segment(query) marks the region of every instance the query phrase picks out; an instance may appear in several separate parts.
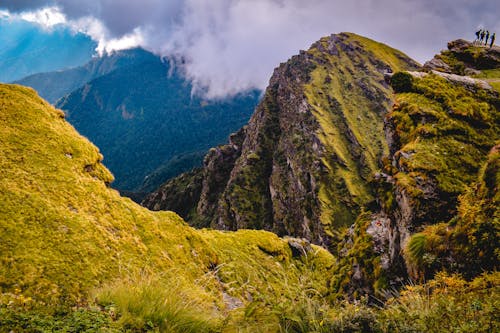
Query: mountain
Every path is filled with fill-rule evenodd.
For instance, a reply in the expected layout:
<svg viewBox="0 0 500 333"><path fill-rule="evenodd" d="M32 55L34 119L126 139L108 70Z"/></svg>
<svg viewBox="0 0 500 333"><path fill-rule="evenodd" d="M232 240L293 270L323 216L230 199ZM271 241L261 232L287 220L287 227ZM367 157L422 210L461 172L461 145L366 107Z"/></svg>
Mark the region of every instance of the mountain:
<svg viewBox="0 0 500 333"><path fill-rule="evenodd" d="M194 230L173 212L154 212L144 209L109 187L114 177L103 165L100 151L66 122L64 113L39 98L34 90L16 85L0 85L0 332L440 332L444 331L489 332L499 331L498 306L500 279L498 268L499 111L499 96L485 81L448 73L413 71L388 72L416 66L411 60L391 48L352 34L340 34L321 39L314 47L278 67L266 95L249 124L231 136L230 144L209 150L201 172L194 170L169 182L170 192L156 202L169 198L195 220L207 223L197 215L200 201L206 210L227 188L216 184L247 171L235 184L255 178L250 171L261 172L267 157L284 155L280 143L286 142L306 162L313 160L316 149L324 148L321 162L344 172L329 176L327 166L320 166L326 179L360 180L374 200L361 200L348 191L340 192L360 206L358 216L345 227L324 226L332 253L301 238L281 238L269 232L256 230L220 231L208 229ZM368 149L332 159L329 148L356 147L353 138L374 128L367 125L357 132L348 120L327 122L321 115L340 116L340 110L363 111L359 116L382 112L386 148L372 177L344 171L351 163L368 164ZM287 166L289 178L273 178L272 198L294 197L293 174L304 169L300 159L287 154L289 161L273 160L270 171ZM313 126L331 140L311 142L315 149L302 143L299 133L310 139L315 133L295 130ZM255 217L264 205L261 193L238 191L232 198L240 201L243 195L255 197ZM372 105L388 106L388 110L361 108L367 95ZM344 203L340 200L331 204L333 218ZM310 122L311 114L322 123L301 123L299 115ZM250 142L263 149L248 154ZM295 136L288 142L280 126ZM205 188L217 188L216 192L200 192ZM373 143L384 136L372 134ZM288 117L298 122L293 126L287 123ZM343 199L337 193L326 198ZM292 204L289 214L298 214ZM328 190L330 183L319 183ZM313 200L319 194L309 193ZM240 214L246 206L238 206ZM340 97L347 96L352 104Z"/></svg>
<svg viewBox="0 0 500 333"><path fill-rule="evenodd" d="M97 44L84 34L73 32L66 27L56 26L49 29L45 29L38 25L30 22L0 17L0 82L11 82L35 73L59 70L82 65L91 59Z"/></svg>
<svg viewBox="0 0 500 333"><path fill-rule="evenodd" d="M354 296L380 294L389 288L395 288L408 278L429 279L442 270L461 273L471 278L485 271L495 271L500 260L496 248L499 240L497 147L500 139L500 102L498 93L485 80L429 69L421 71L418 64L400 52L387 46L350 33L343 33L324 38L277 68L261 102L246 127L231 136L229 144L211 149L205 158L203 168L169 181L144 200L143 205L153 210L175 209L194 226L230 230L251 228L270 230L282 236L302 237L330 249L339 258L332 284L339 294ZM478 78L487 76L492 84L500 77L496 49L481 48L464 41L454 41L441 57L470 68ZM486 59L477 66L466 54L476 54L472 59Z"/></svg>
<svg viewBox="0 0 500 333"><path fill-rule="evenodd" d="M341 34L321 39L308 50L293 57L275 70L263 99L244 130L229 145L211 150L205 159L204 179L197 211L198 225L231 230L250 228L271 230L281 235L294 235L307 238L319 244L328 245L335 230L351 225L362 208L375 200L374 192L368 183L379 167L379 160L389 152L383 129L385 116L393 101L392 91L384 79L385 73L418 68L418 64L400 52L379 43L351 34ZM144 203L154 208L153 196Z"/></svg>
<svg viewBox="0 0 500 333"><path fill-rule="evenodd" d="M153 190L168 179L201 164L203 156L210 147L224 142L228 134L245 124L258 101L260 92L250 91L230 98L215 100L208 100L192 95L192 86L169 62L142 50L131 50L117 53L102 59L96 59L85 66L78 69L61 73L44 74L49 83L41 91L47 91L56 84L49 80L51 76L64 77L75 85L81 83L86 77L108 72L86 83L57 102L56 106L65 111L68 120L77 130L95 143L105 155L105 164L115 176L114 187L123 191L147 192ZM71 73L77 73L77 81L71 81ZM38 82L44 85L46 80Z"/></svg>
<svg viewBox="0 0 500 333"><path fill-rule="evenodd" d="M95 57L85 64L81 66L73 68L51 72L37 73L23 78L14 82L14 83L34 88L38 92L41 97L54 104L60 98L83 86L86 83L96 78L109 73L119 68L137 65L146 62L155 60L156 56L151 53L139 48L117 51L111 54Z"/></svg>

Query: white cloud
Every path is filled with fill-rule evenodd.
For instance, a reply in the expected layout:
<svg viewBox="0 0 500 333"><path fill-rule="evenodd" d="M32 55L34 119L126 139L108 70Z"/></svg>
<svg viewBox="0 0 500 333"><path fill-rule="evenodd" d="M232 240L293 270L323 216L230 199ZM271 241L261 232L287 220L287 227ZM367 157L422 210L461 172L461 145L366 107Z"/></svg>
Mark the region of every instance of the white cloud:
<svg viewBox="0 0 500 333"><path fill-rule="evenodd" d="M458 38L471 38L478 25L500 32L500 22L497 17L500 10L499 1L483 0L313 0L88 0L4 0L0 6L17 12L57 6L58 11L49 13L50 20L38 13L34 18L47 25L62 19L59 15L63 14L67 24L79 31L85 32L98 42L98 51L102 52L136 46L141 46L162 55L175 55L182 58L186 75L211 96L220 96L253 87L265 88L274 67L302 49L306 49L322 36L344 31L351 31L384 42L405 52L420 62L427 60L446 46L447 41Z"/></svg>
<svg viewBox="0 0 500 333"><path fill-rule="evenodd" d="M98 44L96 50L99 54L108 53L119 50L127 49L140 46L144 44L144 39L141 28L136 28L131 32L118 37L112 37L108 29L102 22L95 18L90 16L86 16L75 20L69 20L67 23L73 30L87 34Z"/></svg>
<svg viewBox="0 0 500 333"><path fill-rule="evenodd" d="M33 11L23 12L19 14L19 18L31 22L36 23L46 29L49 29L54 26L59 24L63 24L67 23L65 16L57 7L48 7Z"/></svg>

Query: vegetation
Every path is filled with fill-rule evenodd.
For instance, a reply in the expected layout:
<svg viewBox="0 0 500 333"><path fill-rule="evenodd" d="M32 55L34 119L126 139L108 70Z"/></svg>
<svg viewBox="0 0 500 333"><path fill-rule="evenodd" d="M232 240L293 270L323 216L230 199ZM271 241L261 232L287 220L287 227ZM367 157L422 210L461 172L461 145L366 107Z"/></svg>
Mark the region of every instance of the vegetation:
<svg viewBox="0 0 500 333"><path fill-rule="evenodd" d="M317 134L325 149L321 160L327 169L321 179L319 198L321 209L321 222L332 234L342 228L351 224L364 206L374 199L374 194L370 186L371 177L379 167L381 156L389 154L383 128L385 111L390 108L391 90L384 81L383 71L393 71L415 69L417 64L400 52L385 45L353 34L341 34L342 43L348 45L342 49L334 44L330 38L323 38L308 51L314 58L318 65L312 73L310 82L305 88L305 92L319 126ZM349 52L350 48L357 52Z"/></svg>
<svg viewBox="0 0 500 333"><path fill-rule="evenodd" d="M2 330L19 329L30 331L71 330L76 324L92 332L92 322L106 327L139 331L173 329L180 331L205 325L217 329L230 325L234 313L258 297L281 295L294 299L294 291L300 290L299 278L306 269L306 262L299 257L293 257L287 242L270 233L259 231L239 232L235 234L195 230L189 227L175 214L168 212L151 212L124 198L106 185L113 180L111 174L102 166L100 153L89 141L79 135L64 119L64 114L38 98L33 90L13 85L0 85L0 167L2 171L0 186L0 305ZM316 248L306 254L318 270L307 283L316 289L325 291L328 274L320 273L333 265L333 258L323 249ZM262 313L271 311L271 303L263 303ZM250 323L251 317L238 320Z"/></svg>
<svg viewBox="0 0 500 333"><path fill-rule="evenodd" d="M408 264L415 270L417 277L430 277L436 272L444 269L454 272L459 272L468 277L473 277L484 271L497 271L500 260L500 253L497 248L500 241L500 198L499 190L500 178L500 154L497 145L489 154L488 160L479 172L479 180L471 185L460 197L457 215L447 223L426 226L421 232L413 235L408 243L406 251Z"/></svg>
<svg viewBox="0 0 500 333"><path fill-rule="evenodd" d="M372 212L362 212L354 223L352 228L345 232L343 240L338 245L339 260L336 265L331 285L337 296L341 298L349 296L354 299L358 299L372 295L379 295L389 288L387 276L388 272L381 268L381 259L379 254L375 252L372 236L367 231L374 217Z"/></svg>
<svg viewBox="0 0 500 333"><path fill-rule="evenodd" d="M456 210L458 196L464 193L467 187L474 182L481 165L485 162L489 151L498 139L500 114L497 108L498 98L494 93L483 90L469 91L463 86L451 83L436 75L430 74L421 79L414 79L412 92L397 94L397 103L388 118L398 147L394 155L397 170L394 174L396 185L405 190L412 200L411 204L421 212L416 218L416 224L430 224L449 220Z"/></svg>
<svg viewBox="0 0 500 333"><path fill-rule="evenodd" d="M378 314L377 318L381 332L493 332L500 329L500 319L498 314L499 306L498 301L500 290L499 273L485 274L470 281L465 280L459 276L440 273L433 279L422 285L408 286L395 297L388 300L385 306Z"/></svg>
<svg viewBox="0 0 500 333"><path fill-rule="evenodd" d="M395 96L384 79L385 72L413 67L414 63L395 50L355 35L344 34L327 37L280 68L248 128L229 145L210 152L232 164L209 180L231 178L218 208L237 217L229 227L281 228L296 235L301 227L313 237L324 227L335 255L301 238L280 238L274 233L254 230L222 231L193 229L173 212L150 212L108 187L114 178L103 165L101 152L64 120L64 114L39 98L33 90L15 85L0 85L0 332L125 332L459 332L487 332L500 330L499 303L500 277L497 272L499 259L500 103L497 92L453 83L431 73L409 80L408 73L394 73ZM172 186L185 188L185 214L192 215L202 181L199 170L176 179ZM294 208L286 218L282 215L290 206ZM395 98L392 112L384 112ZM297 207L280 204L301 202ZM311 167L306 175L303 165Z"/></svg>
<svg viewBox="0 0 500 333"><path fill-rule="evenodd" d="M411 92L413 87L413 78L410 73L404 72L396 72L391 78L391 87L393 88L394 92L398 93Z"/></svg>

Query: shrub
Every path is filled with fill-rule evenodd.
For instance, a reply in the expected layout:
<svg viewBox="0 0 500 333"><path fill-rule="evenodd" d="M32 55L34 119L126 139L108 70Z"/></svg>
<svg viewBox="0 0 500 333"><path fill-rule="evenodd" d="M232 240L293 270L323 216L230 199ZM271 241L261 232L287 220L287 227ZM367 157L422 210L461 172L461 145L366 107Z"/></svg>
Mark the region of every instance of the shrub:
<svg viewBox="0 0 500 333"><path fill-rule="evenodd" d="M409 73L405 72L396 72L391 78L391 85L394 91L397 93L411 92L413 87L413 78Z"/></svg>
<svg viewBox="0 0 500 333"><path fill-rule="evenodd" d="M388 301L385 308L378 312L377 320L383 332L498 332L500 327L498 303L500 279L498 273L486 274L481 276L470 282L466 281L458 275L449 275L445 273L438 273L434 279L423 285L409 286L396 297Z"/></svg>

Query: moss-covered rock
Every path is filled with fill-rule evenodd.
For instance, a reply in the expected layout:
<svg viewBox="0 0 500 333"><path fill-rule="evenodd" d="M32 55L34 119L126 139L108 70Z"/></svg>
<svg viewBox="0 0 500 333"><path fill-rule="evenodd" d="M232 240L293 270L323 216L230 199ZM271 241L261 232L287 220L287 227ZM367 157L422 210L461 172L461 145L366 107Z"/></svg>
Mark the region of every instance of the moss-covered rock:
<svg viewBox="0 0 500 333"><path fill-rule="evenodd" d="M462 39L459 39L448 43L448 49L435 56L432 60L424 64L424 69L428 69L437 70L441 72L458 74L461 75L471 75L476 74L483 70L487 70L497 68L500 66L500 51L496 48L483 47L472 43Z"/></svg>
<svg viewBox="0 0 500 333"><path fill-rule="evenodd" d="M500 241L500 196L499 192L500 178L500 146L496 145L490 152L486 161L479 172L478 180L470 185L459 198L458 213L449 222L425 226L421 232L412 235L406 247L405 258L415 277L430 277L436 272L443 269L463 274L468 277L473 277L485 271L496 271L500 263L500 253L497 248Z"/></svg>

